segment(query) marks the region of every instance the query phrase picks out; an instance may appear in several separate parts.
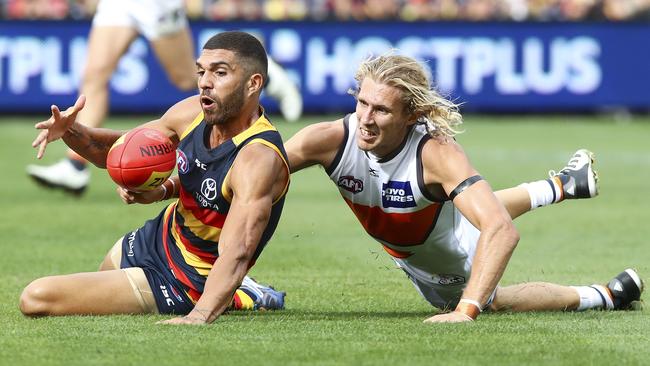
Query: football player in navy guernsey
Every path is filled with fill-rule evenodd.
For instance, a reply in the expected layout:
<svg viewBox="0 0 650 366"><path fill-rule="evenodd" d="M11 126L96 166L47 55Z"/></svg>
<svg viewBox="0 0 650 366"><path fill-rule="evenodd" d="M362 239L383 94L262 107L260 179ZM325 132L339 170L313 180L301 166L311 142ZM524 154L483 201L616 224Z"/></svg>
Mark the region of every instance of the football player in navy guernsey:
<svg viewBox="0 0 650 366"><path fill-rule="evenodd" d="M173 324L202 324L212 322L231 306L237 309L278 309L284 306L284 294L245 277L274 232L280 216L289 183L289 168L280 135L267 118L258 101L267 77L267 56L263 47L255 37L243 32L222 32L207 41L197 61L199 94L176 103L161 118L143 125L164 132L178 147L178 174L153 191L139 194L117 189L126 202L149 203L160 200L175 199L155 218L148 221L140 228L123 236L108 253L98 271L40 278L29 284L20 297L20 309L26 316L37 316L79 314L116 314L157 313L185 315L164 321ZM104 167L110 146L125 132L92 128L75 121L76 115L84 107L85 99L82 95L73 106L62 112L52 105L52 118L36 125L41 131L33 143L41 158L48 143L61 138L73 150L99 167Z"/></svg>
<svg viewBox="0 0 650 366"><path fill-rule="evenodd" d="M539 282L499 287L498 283L520 238L511 220L532 209L569 199L594 197L598 194L592 153L583 149L577 151L566 167L546 179L495 192L470 163L464 151L454 138L462 121L457 106L434 91L422 66L414 59L397 55L370 58L361 64L355 76L358 88L351 93L357 98L356 111L339 120L309 125L285 143L292 173L315 164L323 167L368 234L375 238L406 273L418 291L430 304L444 311L425 320L432 323L473 321L483 310L540 311L545 310L628 309L634 300L639 300L644 285L637 273L629 268L605 285L567 286Z"/></svg>

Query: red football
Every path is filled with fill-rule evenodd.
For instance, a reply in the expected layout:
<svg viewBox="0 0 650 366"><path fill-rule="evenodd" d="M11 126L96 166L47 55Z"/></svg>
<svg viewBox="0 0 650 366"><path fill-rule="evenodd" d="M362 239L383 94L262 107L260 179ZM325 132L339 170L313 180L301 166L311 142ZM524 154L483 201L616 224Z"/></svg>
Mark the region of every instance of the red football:
<svg viewBox="0 0 650 366"><path fill-rule="evenodd" d="M119 185L131 191L140 192L153 190L164 182L172 174L176 161L176 150L174 145L168 137L160 131L148 128L136 128L121 136L114 144L108 153L106 165L109 175Z"/></svg>

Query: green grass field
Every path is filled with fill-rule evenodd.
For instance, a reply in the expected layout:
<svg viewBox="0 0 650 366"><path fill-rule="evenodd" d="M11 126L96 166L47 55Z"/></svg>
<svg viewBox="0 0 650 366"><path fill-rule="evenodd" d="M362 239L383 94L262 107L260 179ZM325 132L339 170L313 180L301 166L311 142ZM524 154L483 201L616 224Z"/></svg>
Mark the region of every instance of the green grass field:
<svg viewBox="0 0 650 366"><path fill-rule="evenodd" d="M179 327L156 325L164 316L94 316L27 319L18 311L18 299L23 287L39 276L94 270L116 239L160 211L163 206L123 206L106 172L94 169L91 187L82 199L39 188L26 177L24 165L35 162L35 152L29 145L35 135L32 118L0 118L1 144L0 219L0 365L348 365L646 365L650 363L650 311L565 313L485 314L472 324L426 325L421 322L434 312L382 250L363 231L322 170L314 168L295 174L279 228L252 271L254 278L288 292L285 312L238 312L225 315L208 327ZM501 283L509 284L536 279L574 285L605 282L627 266L636 267L642 275L650 276L648 183L650 179L650 119L642 117L619 123L609 117L467 117L466 130L459 138L476 167L496 189L546 177L547 170L561 168L576 149L585 146L596 152L602 194L594 200L564 203L531 212L515 222L523 237ZM109 121L108 127L126 129L147 119L140 117L125 117ZM64 153L64 145L56 142L48 150L44 162L54 162ZM286 139L305 124L277 124Z"/></svg>

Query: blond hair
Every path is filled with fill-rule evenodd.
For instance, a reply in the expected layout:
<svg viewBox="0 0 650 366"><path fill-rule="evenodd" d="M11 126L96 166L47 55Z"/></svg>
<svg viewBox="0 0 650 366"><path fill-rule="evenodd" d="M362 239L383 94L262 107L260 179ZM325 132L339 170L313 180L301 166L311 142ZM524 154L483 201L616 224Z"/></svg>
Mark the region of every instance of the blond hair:
<svg viewBox="0 0 650 366"><path fill-rule="evenodd" d="M429 134L435 137L452 137L461 132L458 128L462 123L462 117L458 109L458 105L443 97L431 87L430 81L422 65L412 58L398 55L385 55L369 58L361 63L355 75L357 83L357 90L351 93L356 96L363 80L368 77L376 82L397 88L402 91L402 102L408 112L418 117L418 123L425 124Z"/></svg>

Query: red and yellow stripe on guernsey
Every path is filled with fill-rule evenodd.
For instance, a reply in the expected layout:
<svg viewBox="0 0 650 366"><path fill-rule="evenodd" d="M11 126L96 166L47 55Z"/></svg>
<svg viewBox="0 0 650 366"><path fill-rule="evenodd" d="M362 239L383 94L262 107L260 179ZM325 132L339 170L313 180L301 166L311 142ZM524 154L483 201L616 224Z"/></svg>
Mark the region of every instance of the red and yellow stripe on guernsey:
<svg viewBox="0 0 650 366"><path fill-rule="evenodd" d="M182 215L185 225L193 234L202 239L218 242L221 230L226 219L226 215L220 213L215 210L208 208L199 207L196 202L186 190L181 186L179 190L179 206L177 211Z"/></svg>
<svg viewBox="0 0 650 366"><path fill-rule="evenodd" d="M401 246L413 246L421 244L426 240L436 222L437 216L442 205L438 203L432 204L419 211L404 213L391 213L385 212L379 207L371 207L354 203L344 197L345 201L355 214L366 231L373 237L394 245ZM388 253L399 258L403 258L411 254L408 252L400 252L386 249Z"/></svg>
<svg viewBox="0 0 650 366"><path fill-rule="evenodd" d="M176 203L169 205L166 210L164 214L164 220L162 237L163 239L163 244L165 251L168 263L173 271L174 274L179 281L188 287L187 293L190 298L196 303L202 294L195 289L194 289L192 284L185 274L182 269L178 267L172 258L169 249L170 244L169 241L169 219L173 214L176 207Z"/></svg>
<svg viewBox="0 0 650 366"><path fill-rule="evenodd" d="M215 210L199 207L189 194L181 187L177 212L182 215L185 227L189 230L196 236L204 240L215 242L219 241L220 234L226 218L226 215L221 214ZM174 216L172 235L186 263L194 267L200 275L207 276L216 258L213 254L206 252L195 246L186 238L182 234L180 226L176 221Z"/></svg>

